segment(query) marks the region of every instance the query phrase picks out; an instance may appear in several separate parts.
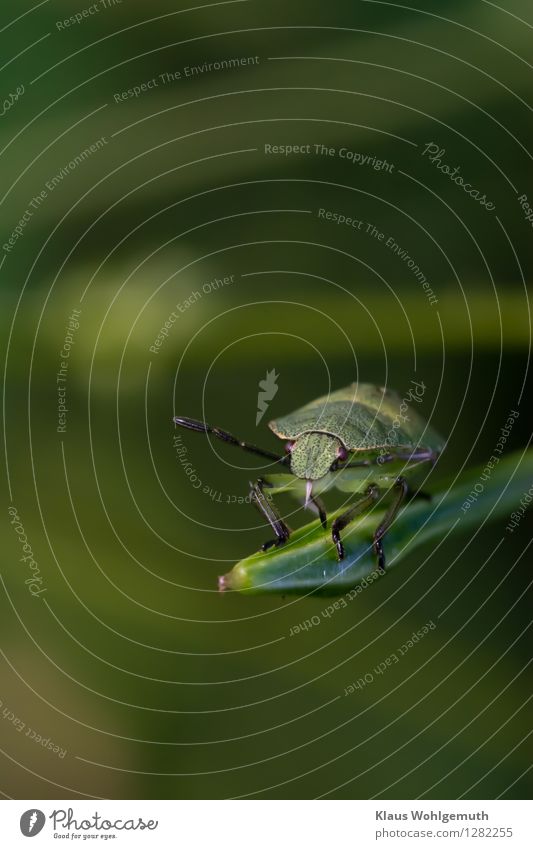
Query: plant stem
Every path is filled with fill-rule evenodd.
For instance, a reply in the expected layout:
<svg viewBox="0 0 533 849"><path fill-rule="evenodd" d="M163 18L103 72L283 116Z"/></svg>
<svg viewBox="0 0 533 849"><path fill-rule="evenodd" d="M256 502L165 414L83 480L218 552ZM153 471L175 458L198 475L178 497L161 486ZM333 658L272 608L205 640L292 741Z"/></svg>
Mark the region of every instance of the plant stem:
<svg viewBox="0 0 533 849"><path fill-rule="evenodd" d="M323 530L318 520L295 531L285 545L267 551L255 553L236 564L230 572L219 579L220 590L230 589L248 593L341 593L353 587L371 573L378 574L376 558L372 548L372 534L385 512L380 509L363 516L345 529L342 535L347 557L338 563L330 531ZM464 533L474 528L501 518L509 521L511 512L533 495L533 451L523 452L519 451L498 462L492 469L482 466L469 471L451 488L444 488L428 502L412 502L403 509L384 538L388 569L393 567L417 546L448 534ZM331 516L332 521L342 510Z"/></svg>

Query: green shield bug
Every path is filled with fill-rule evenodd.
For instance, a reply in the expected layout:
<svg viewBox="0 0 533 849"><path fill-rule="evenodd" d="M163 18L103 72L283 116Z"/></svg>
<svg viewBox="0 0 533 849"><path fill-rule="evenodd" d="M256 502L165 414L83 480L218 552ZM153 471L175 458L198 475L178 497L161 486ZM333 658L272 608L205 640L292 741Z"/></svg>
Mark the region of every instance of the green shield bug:
<svg viewBox="0 0 533 849"><path fill-rule="evenodd" d="M286 443L284 455L279 455L238 439L231 434L207 423L184 417L174 417L174 424L215 436L221 440L268 459L287 470L264 476L251 485L251 500L271 525L276 537L262 546L263 550L284 544L289 538L290 531L273 503L272 496L281 492L289 492L305 500L305 506L317 512L323 527L327 530L327 514L320 496L333 487L355 496L354 502L332 522L330 531L340 561L345 557L340 532L354 519L370 508L389 490L393 493L393 501L373 535L373 545L380 570L385 568L383 538L410 491L408 480L426 464L435 462L443 447L443 440L410 405L407 414L407 401L390 389L369 384L354 383L311 402L290 414L271 421L268 427ZM408 399L421 402L418 388L424 384L414 383L417 392L409 391Z"/></svg>

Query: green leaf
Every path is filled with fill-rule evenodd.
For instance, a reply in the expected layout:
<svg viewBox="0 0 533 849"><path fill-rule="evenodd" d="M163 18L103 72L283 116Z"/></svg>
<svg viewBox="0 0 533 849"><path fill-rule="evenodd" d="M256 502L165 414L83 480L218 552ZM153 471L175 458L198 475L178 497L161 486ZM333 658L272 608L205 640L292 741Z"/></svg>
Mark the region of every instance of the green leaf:
<svg viewBox="0 0 533 849"><path fill-rule="evenodd" d="M385 511L379 508L353 522L342 534L347 557L338 563L330 532L331 522L342 510L330 516L326 532L317 520L295 531L286 545L255 553L236 564L230 572L219 580L220 589L256 594L273 593L305 593L338 594L352 588L369 576L375 580L378 576L376 558L372 548L372 535ZM462 533L502 517L509 523L513 511L530 502L533 491L533 451L515 453L496 463L492 469L481 466L467 472L456 482L434 495L431 502L412 502L402 510L384 539L388 570L394 567L416 546L448 534Z"/></svg>

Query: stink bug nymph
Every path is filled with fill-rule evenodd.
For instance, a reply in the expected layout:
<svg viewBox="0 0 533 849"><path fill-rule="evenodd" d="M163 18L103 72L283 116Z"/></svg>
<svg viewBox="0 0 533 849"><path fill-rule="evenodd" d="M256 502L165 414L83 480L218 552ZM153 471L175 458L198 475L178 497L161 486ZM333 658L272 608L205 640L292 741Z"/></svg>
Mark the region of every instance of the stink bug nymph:
<svg viewBox="0 0 533 849"><path fill-rule="evenodd" d="M399 415L403 401L395 391L370 384L355 383L310 402L292 413L269 422L270 429L285 442L285 454L279 455L238 439L229 433L204 422L184 417L174 417L175 424L214 436L221 440L268 459L282 467L285 471L264 476L251 485L251 500L271 525L276 537L262 545L263 550L284 544L289 538L291 532L274 505L272 495L281 492L290 492L305 500L305 506L317 512L323 526L327 530L327 514L320 495L332 487L357 496L356 500L332 522L330 532L340 561L346 556L340 533L352 520L371 507L388 491L392 491L394 498L373 536L373 545L381 571L385 568L383 538L410 491L407 479L427 464L435 462L443 447L443 441L410 404L408 414Z"/></svg>

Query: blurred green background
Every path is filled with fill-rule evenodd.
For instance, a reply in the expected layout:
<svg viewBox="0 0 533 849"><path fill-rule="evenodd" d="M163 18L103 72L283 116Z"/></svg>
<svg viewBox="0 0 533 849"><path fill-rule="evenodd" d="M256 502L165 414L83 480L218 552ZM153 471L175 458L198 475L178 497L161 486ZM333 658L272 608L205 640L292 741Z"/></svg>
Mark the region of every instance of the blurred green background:
<svg viewBox="0 0 533 849"><path fill-rule="evenodd" d="M460 535L418 550L396 570L318 627L290 638L291 627L321 612L326 602L315 598L249 598L217 593L217 576L261 544L269 533L244 497L261 462L193 433L180 434L198 485L190 482L176 448L172 414L200 417L273 450L277 445L265 422L328 391L359 379L407 390L413 378L426 384L422 413L450 440L429 486L491 456L511 409L520 412L504 451L524 446L532 435L527 374L530 339L531 228L517 198L533 194L531 175L531 8L527 3L435 2L406 6L377 2L231 2L205 5L129 0L105 6L53 0L37 5L7 0L1 14L3 116L0 123L2 176L0 323L5 361L2 555L2 792L14 798L110 797L115 798L337 797L528 798L531 646L528 638L531 518L526 515L512 536L497 524L471 540ZM431 619L438 625L396 665L362 690L345 698L343 689L372 670ZM46 591L32 598L8 506L17 508ZM484 208L422 153L430 142L445 150L442 158L496 207ZM258 383L271 368L279 374L279 389L260 427L256 427ZM80 310L63 383L56 383L72 310ZM389 237L412 259L436 295L432 304L408 262L386 245ZM246 63L187 75L185 68L244 58ZM340 156L341 148L388 163L379 169ZM320 217L321 208L363 222L358 229ZM265 145L309 145L309 153L265 153ZM66 390L65 430L58 433L58 385ZM62 758L27 734L28 727L67 752ZM154 346L173 311L178 317ZM19 238L7 240L26 214ZM314 144L334 151L317 155Z"/></svg>

